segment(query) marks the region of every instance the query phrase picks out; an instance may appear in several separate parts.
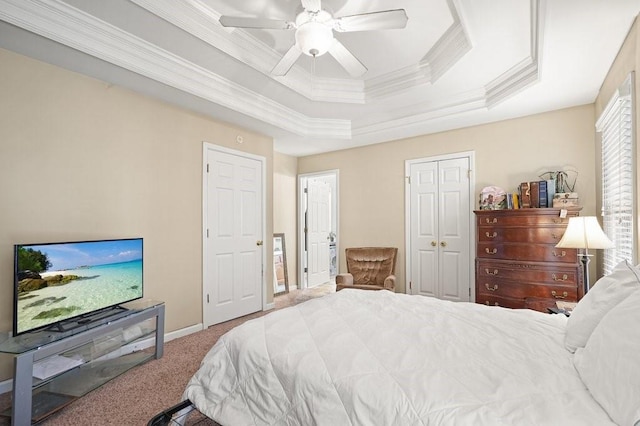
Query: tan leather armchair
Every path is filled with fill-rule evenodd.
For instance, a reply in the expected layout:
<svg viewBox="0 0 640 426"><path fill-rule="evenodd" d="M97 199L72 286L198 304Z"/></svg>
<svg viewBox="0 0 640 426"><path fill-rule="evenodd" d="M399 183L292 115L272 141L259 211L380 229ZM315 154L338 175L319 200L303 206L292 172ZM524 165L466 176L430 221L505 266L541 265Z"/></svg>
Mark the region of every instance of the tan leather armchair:
<svg viewBox="0 0 640 426"><path fill-rule="evenodd" d="M336 275L336 291L346 288L352 288L370 290L377 290L386 289L391 291L395 291L396 278L394 274L398 248L386 247L363 247L361 248L349 248L345 249L347 268L348 273L344 273Z"/></svg>

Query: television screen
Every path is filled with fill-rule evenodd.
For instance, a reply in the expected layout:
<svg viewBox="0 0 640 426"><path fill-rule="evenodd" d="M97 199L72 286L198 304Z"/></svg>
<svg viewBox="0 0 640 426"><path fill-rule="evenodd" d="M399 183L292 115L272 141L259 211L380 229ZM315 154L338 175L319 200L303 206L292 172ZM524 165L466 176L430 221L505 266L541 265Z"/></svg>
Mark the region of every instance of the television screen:
<svg viewBox="0 0 640 426"><path fill-rule="evenodd" d="M14 250L15 256L14 331L15 335L57 324L84 316L143 297L143 238L128 239L15 245Z"/></svg>

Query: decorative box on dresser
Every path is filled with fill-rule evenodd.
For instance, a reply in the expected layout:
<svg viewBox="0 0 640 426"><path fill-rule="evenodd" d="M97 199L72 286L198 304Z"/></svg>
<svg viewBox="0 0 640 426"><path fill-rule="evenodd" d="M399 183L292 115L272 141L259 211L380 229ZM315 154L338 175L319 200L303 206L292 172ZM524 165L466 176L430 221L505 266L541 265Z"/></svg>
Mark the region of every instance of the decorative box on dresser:
<svg viewBox="0 0 640 426"><path fill-rule="evenodd" d="M579 215L579 209L569 210L565 218L560 217L560 209L548 208L530 208L507 210L483 210L475 211L477 219L476 303L513 308L526 308L547 312L547 308L554 307L557 300L577 302L584 294L582 266L578 260L578 249L560 249L555 247L563 235L570 217Z"/></svg>

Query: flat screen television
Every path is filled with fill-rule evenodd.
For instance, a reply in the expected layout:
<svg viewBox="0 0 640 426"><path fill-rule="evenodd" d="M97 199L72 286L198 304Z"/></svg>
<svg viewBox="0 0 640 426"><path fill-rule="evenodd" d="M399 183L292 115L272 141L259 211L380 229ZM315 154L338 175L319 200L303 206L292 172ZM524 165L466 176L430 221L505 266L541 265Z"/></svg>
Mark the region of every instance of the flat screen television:
<svg viewBox="0 0 640 426"><path fill-rule="evenodd" d="M114 309L119 309L119 305L143 297L143 238L138 238L34 244L18 244L14 246L14 301L13 334L17 335L46 328L59 331L64 331L90 322L99 313L104 313Z"/></svg>

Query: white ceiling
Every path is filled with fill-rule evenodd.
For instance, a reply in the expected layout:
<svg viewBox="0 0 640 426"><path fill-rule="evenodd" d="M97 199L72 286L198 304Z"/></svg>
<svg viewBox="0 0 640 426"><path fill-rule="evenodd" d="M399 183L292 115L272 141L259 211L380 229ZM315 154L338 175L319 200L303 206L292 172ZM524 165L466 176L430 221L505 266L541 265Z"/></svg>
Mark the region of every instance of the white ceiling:
<svg viewBox="0 0 640 426"><path fill-rule="evenodd" d="M273 77L270 71L294 42L293 30L257 30L222 28L217 19L223 15L293 20L302 7L298 0L0 0L0 46L174 103L273 137L276 151L295 156L301 156L376 143L511 118L593 102L607 72L640 8L640 0L372 0L365 2L350 0L323 0L323 6L337 17L404 7L409 19L405 29L342 33L335 35L369 70L362 78L351 78L329 54L317 58L301 57L285 77Z"/></svg>

